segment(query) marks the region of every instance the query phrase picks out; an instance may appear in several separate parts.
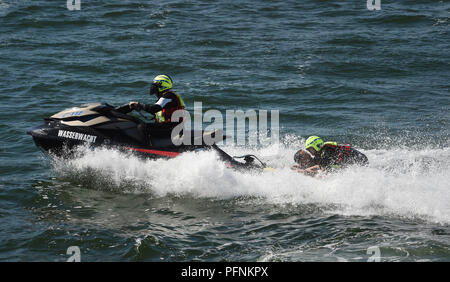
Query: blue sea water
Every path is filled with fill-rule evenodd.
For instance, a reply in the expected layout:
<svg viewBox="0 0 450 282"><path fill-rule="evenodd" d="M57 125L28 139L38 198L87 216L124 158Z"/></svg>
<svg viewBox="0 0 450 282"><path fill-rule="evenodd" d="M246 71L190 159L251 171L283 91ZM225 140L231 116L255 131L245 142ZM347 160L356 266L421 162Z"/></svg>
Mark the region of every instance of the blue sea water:
<svg viewBox="0 0 450 282"><path fill-rule="evenodd" d="M317 0L291 1L82 1L80 10L67 10L66 1L0 0L0 261L66 261L68 246L79 246L82 261L367 261L369 247L379 247L382 261L450 261L450 255L450 122L449 1L381 1L381 10L367 10L366 0L350 1ZM253 153L275 168L276 172L259 175L230 171L210 152L188 153L172 160L143 160L112 150L89 151L80 158L69 160L50 159L39 151L26 131L62 109L90 102L105 102L117 106L135 100L150 103L155 100L148 95L149 81L159 73L169 73L174 80L174 88L184 99L190 112L195 102L202 102L204 110L279 110L281 143L264 146L224 146L225 150L235 155ZM311 134L344 143L350 143L368 156L371 165L319 178L306 177L290 170L294 153Z"/></svg>

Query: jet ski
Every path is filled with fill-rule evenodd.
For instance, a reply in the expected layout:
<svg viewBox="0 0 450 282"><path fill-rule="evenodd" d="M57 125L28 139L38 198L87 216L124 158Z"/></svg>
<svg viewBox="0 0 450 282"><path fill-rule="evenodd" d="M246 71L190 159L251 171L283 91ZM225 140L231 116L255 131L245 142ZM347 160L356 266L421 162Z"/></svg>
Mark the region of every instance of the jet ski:
<svg viewBox="0 0 450 282"><path fill-rule="evenodd" d="M61 157L71 157L79 146L115 148L124 151L130 151L142 157L149 158L173 158L184 152L189 152L203 150L214 150L229 168L241 170L263 170L268 167L254 155L248 155L237 157L230 156L215 144L211 145L205 144L203 140L206 135L219 141L223 141L226 137L221 130L196 132L192 130L190 136L193 138L191 144L197 144L194 139L202 136L201 145L175 145L171 136L171 130L160 128L154 123L146 123L142 120L134 116L122 113L119 107L114 107L105 103L86 104L64 110L44 119L44 123L26 132L32 136L35 144L45 152ZM177 136L174 138L181 138L184 136ZM243 163L237 159L244 159Z"/></svg>

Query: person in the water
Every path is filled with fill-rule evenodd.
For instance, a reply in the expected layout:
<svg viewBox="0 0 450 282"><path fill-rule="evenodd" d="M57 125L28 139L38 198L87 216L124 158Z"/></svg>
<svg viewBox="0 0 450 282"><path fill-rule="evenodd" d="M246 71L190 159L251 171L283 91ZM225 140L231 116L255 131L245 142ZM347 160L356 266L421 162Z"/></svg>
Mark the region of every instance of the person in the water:
<svg viewBox="0 0 450 282"><path fill-rule="evenodd" d="M313 157L307 151L303 150L298 150L294 155L294 160L296 164L290 168L300 173L302 173L306 175L315 175L317 172L318 168L315 167L315 165Z"/></svg>
<svg viewBox="0 0 450 282"><path fill-rule="evenodd" d="M353 148L349 144L343 145L330 141L324 143L323 139L317 136L310 136L305 143L305 148L311 155L302 150L298 151L294 157L294 159L298 165L297 171L309 175L314 175L321 171L327 172L347 167L354 164L363 166L368 165L368 159L364 154Z"/></svg>

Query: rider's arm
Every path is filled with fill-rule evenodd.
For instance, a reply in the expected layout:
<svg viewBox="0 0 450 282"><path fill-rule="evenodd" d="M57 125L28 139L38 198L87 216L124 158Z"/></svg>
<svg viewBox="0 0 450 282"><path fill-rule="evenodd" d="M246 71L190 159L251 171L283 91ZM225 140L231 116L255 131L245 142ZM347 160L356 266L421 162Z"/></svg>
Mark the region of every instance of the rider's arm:
<svg viewBox="0 0 450 282"><path fill-rule="evenodd" d="M314 165L314 166L307 168L302 172L306 175L308 175L313 176L317 174L320 169L321 169L319 165Z"/></svg>
<svg viewBox="0 0 450 282"><path fill-rule="evenodd" d="M177 106L177 102L176 101L172 96L173 95L169 93L158 99L160 100L158 100L155 104L151 105L143 105L142 109L154 115L155 114L163 109L167 107L175 107Z"/></svg>
<svg viewBox="0 0 450 282"><path fill-rule="evenodd" d="M295 164L297 165L294 165L290 168L293 170L298 170L302 169L299 165Z"/></svg>
<svg viewBox="0 0 450 282"><path fill-rule="evenodd" d="M133 111L131 110L136 110L140 111L143 110L154 115L163 109L160 105L156 104L148 105L150 104L145 104L137 102L131 102L125 106L129 108L127 109L124 107L121 111L121 112L126 113Z"/></svg>
<svg viewBox="0 0 450 282"><path fill-rule="evenodd" d="M115 110L121 113L126 114L132 111L132 110L129 105L128 103L126 104L115 108Z"/></svg>
<svg viewBox="0 0 450 282"><path fill-rule="evenodd" d="M171 101L171 99L161 98L160 98L156 104L150 105L147 104L143 105L142 109L149 113L154 115L155 114L163 109L165 105Z"/></svg>
<svg viewBox="0 0 450 282"><path fill-rule="evenodd" d="M145 104L144 104L142 108L144 110L149 113L154 115L158 112L162 110L162 107L156 104L151 105Z"/></svg>
<svg viewBox="0 0 450 282"><path fill-rule="evenodd" d="M171 97L171 93L167 93L162 97L154 104L145 104L137 102L130 102L129 104L116 108L116 110L118 110L122 112L123 113L127 113L132 111L133 110L139 110L137 111L143 110L149 113L154 115L161 110L166 107L176 107L177 103L173 97Z"/></svg>

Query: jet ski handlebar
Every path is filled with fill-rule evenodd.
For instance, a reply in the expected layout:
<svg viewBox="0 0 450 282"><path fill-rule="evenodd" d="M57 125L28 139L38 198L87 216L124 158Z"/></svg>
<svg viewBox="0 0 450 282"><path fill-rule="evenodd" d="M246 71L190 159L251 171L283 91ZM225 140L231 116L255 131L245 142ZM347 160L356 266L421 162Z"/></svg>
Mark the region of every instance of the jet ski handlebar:
<svg viewBox="0 0 450 282"><path fill-rule="evenodd" d="M92 109L92 110L97 112L106 116L110 116L127 120L134 122L138 124L144 124L145 122L138 118L131 115L125 114L127 113L122 113L120 110L124 108L126 106L114 107L106 103L102 103L102 104ZM128 105L129 104L125 105L128 106Z"/></svg>

